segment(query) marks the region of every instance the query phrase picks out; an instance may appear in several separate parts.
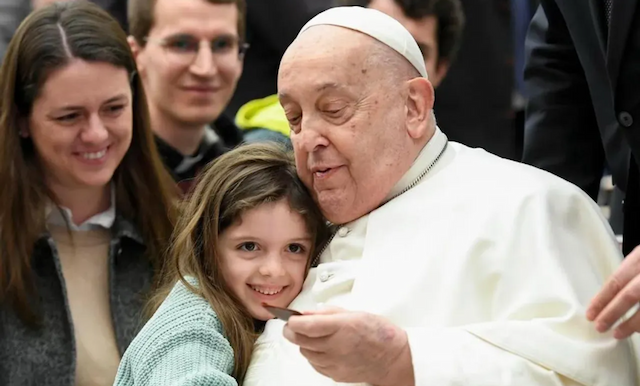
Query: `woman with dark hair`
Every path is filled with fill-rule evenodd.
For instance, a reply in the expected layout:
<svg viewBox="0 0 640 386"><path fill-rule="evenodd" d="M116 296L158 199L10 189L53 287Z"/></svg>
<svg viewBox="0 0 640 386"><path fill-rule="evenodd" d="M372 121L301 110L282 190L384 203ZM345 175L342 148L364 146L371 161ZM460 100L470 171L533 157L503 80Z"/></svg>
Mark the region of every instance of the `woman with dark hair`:
<svg viewBox="0 0 640 386"><path fill-rule="evenodd" d="M124 33L116 21L94 4L83 1L54 4L37 10L24 20L11 41L0 72L0 198L0 385L109 385L113 383L121 355L144 323L141 317L146 295L153 285L176 218L177 189L162 164L153 143L143 89Z"/></svg>

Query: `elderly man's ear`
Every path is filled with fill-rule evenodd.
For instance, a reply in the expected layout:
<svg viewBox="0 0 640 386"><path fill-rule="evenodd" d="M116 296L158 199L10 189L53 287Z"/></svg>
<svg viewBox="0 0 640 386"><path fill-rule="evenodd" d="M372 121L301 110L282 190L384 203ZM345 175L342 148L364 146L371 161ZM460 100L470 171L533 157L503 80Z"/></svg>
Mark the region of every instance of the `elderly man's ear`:
<svg viewBox="0 0 640 386"><path fill-rule="evenodd" d="M434 104L434 89L431 83L426 78L416 78L407 82L408 90L406 104L406 126L410 137L416 140L423 138L428 132L432 130L431 114Z"/></svg>

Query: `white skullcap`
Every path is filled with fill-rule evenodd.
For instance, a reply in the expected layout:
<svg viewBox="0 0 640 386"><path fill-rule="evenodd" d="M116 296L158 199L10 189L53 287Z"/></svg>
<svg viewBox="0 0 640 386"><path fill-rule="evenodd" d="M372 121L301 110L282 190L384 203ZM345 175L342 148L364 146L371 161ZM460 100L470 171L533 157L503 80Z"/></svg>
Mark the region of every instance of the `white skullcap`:
<svg viewBox="0 0 640 386"><path fill-rule="evenodd" d="M416 42L412 36L404 26L393 18L377 10L355 6L344 6L331 8L319 14L310 20L301 30L298 36L313 26L324 25L330 25L342 27L360 32L368 35L383 43L396 51L409 61L413 66L424 78L428 77L422 53Z"/></svg>

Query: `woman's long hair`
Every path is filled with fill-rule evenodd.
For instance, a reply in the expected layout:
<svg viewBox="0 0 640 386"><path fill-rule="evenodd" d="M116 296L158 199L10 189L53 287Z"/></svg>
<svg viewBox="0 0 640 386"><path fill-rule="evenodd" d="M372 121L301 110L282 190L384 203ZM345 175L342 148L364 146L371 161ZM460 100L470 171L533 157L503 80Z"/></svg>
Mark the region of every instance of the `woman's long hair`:
<svg viewBox="0 0 640 386"><path fill-rule="evenodd" d="M114 175L117 213L133 222L143 234L147 257L159 268L168 244L177 213L176 202L178 198L177 188L162 164L156 149L150 126L145 94L124 32L113 18L97 6L87 1L74 1L54 4L35 11L23 21L10 43L0 71L0 206L0 305L12 308L24 322L30 325L36 325L40 315L32 303L36 298L32 268L32 256L36 242L45 229L45 208L49 200L55 200L45 185L43 171L37 160L33 144L29 138L20 138L19 131L27 124L34 103L50 73L65 66L72 60L108 63L124 69L130 74L133 97L133 131L131 145Z"/></svg>
<svg viewBox="0 0 640 386"><path fill-rule="evenodd" d="M242 146L216 159L201 176L189 201L185 204L174 234L164 287L151 303L151 311L155 311L178 280L208 301L218 316L234 351L234 377L241 383L249 364L253 345L257 335L253 318L230 289L223 277L220 256L217 249L220 233L239 219L242 213L263 204L285 200L293 211L301 215L311 235L315 236L310 256L315 254L318 246L326 240L328 232L322 215L308 192L297 176L293 156L282 147L275 144L253 144ZM199 286L195 289L185 280L184 276L193 276L198 280Z"/></svg>

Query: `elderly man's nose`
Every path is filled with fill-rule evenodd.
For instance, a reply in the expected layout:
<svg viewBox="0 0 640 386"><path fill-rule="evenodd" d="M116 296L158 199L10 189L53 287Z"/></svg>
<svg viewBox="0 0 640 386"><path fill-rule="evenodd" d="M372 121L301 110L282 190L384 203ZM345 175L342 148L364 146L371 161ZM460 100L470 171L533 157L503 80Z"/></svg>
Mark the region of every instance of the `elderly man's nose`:
<svg viewBox="0 0 640 386"><path fill-rule="evenodd" d="M316 150L321 147L325 147L329 145L328 139L324 136L322 132L314 128L310 124L307 128L303 126L300 132L296 136L295 140L304 150L308 152L312 152Z"/></svg>

